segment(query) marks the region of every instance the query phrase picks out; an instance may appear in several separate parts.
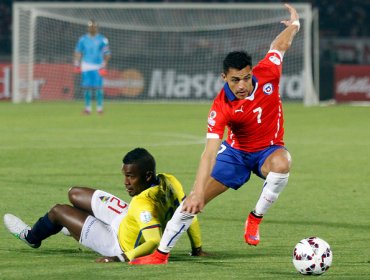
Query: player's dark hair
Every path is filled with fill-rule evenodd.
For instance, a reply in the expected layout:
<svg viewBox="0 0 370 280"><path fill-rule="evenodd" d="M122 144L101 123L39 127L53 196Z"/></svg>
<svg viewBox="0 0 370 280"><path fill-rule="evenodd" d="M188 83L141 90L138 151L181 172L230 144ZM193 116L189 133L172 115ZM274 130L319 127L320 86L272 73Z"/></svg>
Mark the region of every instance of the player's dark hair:
<svg viewBox="0 0 370 280"><path fill-rule="evenodd" d="M247 52L243 51L233 51L229 53L228 53L223 62L223 71L226 75L230 68L234 68L235 69L240 70L248 66L248 65L252 67L252 59L250 55Z"/></svg>
<svg viewBox="0 0 370 280"><path fill-rule="evenodd" d="M146 174L148 171L154 173L152 174L156 174L156 163L154 158L146 149L142 148L135 148L126 154L122 160L123 164L137 164L142 174Z"/></svg>

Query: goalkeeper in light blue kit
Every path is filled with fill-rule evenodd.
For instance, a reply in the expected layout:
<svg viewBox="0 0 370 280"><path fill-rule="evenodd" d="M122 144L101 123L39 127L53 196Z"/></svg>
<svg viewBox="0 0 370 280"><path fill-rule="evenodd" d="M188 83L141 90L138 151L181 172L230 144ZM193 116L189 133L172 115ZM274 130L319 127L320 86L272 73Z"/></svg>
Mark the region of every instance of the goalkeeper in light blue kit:
<svg viewBox="0 0 370 280"><path fill-rule="evenodd" d="M103 113L103 101L104 97L103 86L103 78L107 73L106 67L111 56L108 40L106 37L98 33L98 24L93 20L89 20L88 25L88 33L80 37L75 49L74 59L75 73L82 73L81 84L84 96L85 108L83 112L85 114L90 114L92 109L91 101L93 92L95 90L96 98L96 108L98 113Z"/></svg>

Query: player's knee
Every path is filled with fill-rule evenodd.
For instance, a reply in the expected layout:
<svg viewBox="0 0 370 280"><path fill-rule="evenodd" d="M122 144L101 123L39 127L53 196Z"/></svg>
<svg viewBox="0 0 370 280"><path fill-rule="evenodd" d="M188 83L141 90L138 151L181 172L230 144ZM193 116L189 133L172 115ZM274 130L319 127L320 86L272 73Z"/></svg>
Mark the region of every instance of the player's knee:
<svg viewBox="0 0 370 280"><path fill-rule="evenodd" d="M66 205L59 204L55 204L49 211L48 216L51 221L57 221L60 216L64 213L64 209Z"/></svg>
<svg viewBox="0 0 370 280"><path fill-rule="evenodd" d="M292 161L291 157L289 153L290 152L284 151L286 152L282 153L277 156L272 158L271 161L270 165L271 165L270 171L277 173L285 174L290 172Z"/></svg>
<svg viewBox="0 0 370 280"><path fill-rule="evenodd" d="M74 186L70 188L68 192L68 198L70 202L74 205L75 205L75 204L78 200L80 192L80 187Z"/></svg>
<svg viewBox="0 0 370 280"><path fill-rule="evenodd" d="M280 162L277 164L272 168L271 167L271 171L277 173L286 174L290 172L290 164L286 162Z"/></svg>

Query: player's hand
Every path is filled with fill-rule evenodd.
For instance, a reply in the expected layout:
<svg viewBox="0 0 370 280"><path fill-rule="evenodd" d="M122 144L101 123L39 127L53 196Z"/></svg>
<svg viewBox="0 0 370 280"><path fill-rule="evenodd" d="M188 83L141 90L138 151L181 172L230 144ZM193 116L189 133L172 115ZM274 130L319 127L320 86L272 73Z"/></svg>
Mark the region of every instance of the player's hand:
<svg viewBox="0 0 370 280"><path fill-rule="evenodd" d="M200 257L198 256L202 257L209 256L209 254L208 253L203 251L202 248L203 247L200 247L196 248L192 248L192 251L188 254L191 256Z"/></svg>
<svg viewBox="0 0 370 280"><path fill-rule="evenodd" d="M286 26L290 26L294 21L299 20L299 16L295 8L288 4L284 4L286 8L287 8L290 13L290 19L288 20L289 19L285 20L282 20L281 23L282 23Z"/></svg>
<svg viewBox="0 0 370 280"><path fill-rule="evenodd" d="M79 66L74 66L74 73L76 74L80 74L81 72L81 67Z"/></svg>
<svg viewBox="0 0 370 280"><path fill-rule="evenodd" d="M120 262L119 258L115 256L113 257L102 257L95 260L95 262L100 263L118 262Z"/></svg>
<svg viewBox="0 0 370 280"><path fill-rule="evenodd" d="M197 213L201 212L205 205L204 200L204 194L192 192L185 200L183 204L182 211L183 212L194 214L199 214Z"/></svg>
<svg viewBox="0 0 370 280"><path fill-rule="evenodd" d="M108 70L107 72L106 68L100 68L99 70L99 74L104 77L105 76L108 74Z"/></svg>

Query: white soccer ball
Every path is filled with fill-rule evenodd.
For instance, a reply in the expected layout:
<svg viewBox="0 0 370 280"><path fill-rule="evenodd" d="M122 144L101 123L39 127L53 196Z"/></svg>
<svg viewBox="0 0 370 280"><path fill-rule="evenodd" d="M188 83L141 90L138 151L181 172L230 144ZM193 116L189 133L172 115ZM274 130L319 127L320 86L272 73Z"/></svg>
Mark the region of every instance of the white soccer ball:
<svg viewBox="0 0 370 280"><path fill-rule="evenodd" d="M332 263L333 254L329 245L326 241L317 237L310 237L301 240L295 247L293 253L293 262L294 266L299 273L307 275L318 275L322 274L329 269Z"/></svg>

